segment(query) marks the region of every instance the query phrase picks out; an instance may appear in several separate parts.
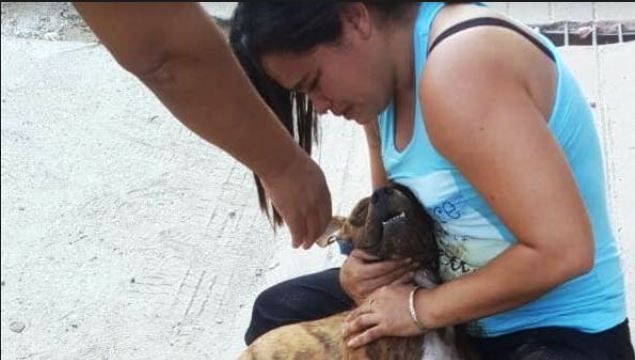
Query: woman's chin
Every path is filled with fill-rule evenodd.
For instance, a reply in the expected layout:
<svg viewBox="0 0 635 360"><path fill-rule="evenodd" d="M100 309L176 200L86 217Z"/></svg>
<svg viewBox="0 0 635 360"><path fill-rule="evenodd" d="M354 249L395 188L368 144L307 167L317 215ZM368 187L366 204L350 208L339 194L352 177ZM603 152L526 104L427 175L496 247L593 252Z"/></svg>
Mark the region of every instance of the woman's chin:
<svg viewBox="0 0 635 360"><path fill-rule="evenodd" d="M374 117L369 115L366 115L362 116L354 116L349 119L352 120L359 124L360 125L366 125L373 122L376 117Z"/></svg>

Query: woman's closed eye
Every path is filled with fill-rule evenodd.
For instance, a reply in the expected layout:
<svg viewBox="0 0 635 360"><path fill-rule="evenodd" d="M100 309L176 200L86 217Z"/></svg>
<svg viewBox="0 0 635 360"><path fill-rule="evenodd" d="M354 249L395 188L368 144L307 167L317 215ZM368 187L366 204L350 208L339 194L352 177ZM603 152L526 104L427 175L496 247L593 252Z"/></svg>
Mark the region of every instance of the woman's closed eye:
<svg viewBox="0 0 635 360"><path fill-rule="evenodd" d="M320 76L321 76L321 72L318 71L318 72L314 78L312 80L306 90L306 92L307 94L314 91L318 88Z"/></svg>

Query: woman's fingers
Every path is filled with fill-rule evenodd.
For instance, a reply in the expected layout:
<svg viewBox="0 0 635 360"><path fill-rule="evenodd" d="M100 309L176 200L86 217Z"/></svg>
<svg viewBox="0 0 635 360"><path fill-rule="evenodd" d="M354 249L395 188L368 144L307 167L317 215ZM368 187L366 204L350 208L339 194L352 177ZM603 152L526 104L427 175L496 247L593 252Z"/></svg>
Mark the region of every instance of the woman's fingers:
<svg viewBox="0 0 635 360"><path fill-rule="evenodd" d="M377 313L372 312L373 305L372 301L368 301L350 313L345 319L344 339L352 336L347 343L348 346L356 348L364 345L382 336L381 326L380 325L381 319Z"/></svg>
<svg viewBox="0 0 635 360"><path fill-rule="evenodd" d="M379 324L380 320L377 314L370 312L358 312L356 316L347 321L347 325L345 326L344 335L345 338L350 336L361 332L368 328Z"/></svg>
<svg viewBox="0 0 635 360"><path fill-rule="evenodd" d="M422 333L413 323L407 308L408 296L413 286L408 285L393 285L383 287L370 295L369 299L349 314L345 319L344 334L348 346L354 348L363 346L384 336L410 336Z"/></svg>
<svg viewBox="0 0 635 360"><path fill-rule="evenodd" d="M354 249L350 254L350 256L359 259L360 261L367 262L371 262L380 260L380 258L374 255L372 255L360 249Z"/></svg>
<svg viewBox="0 0 635 360"><path fill-rule="evenodd" d="M316 201L316 204L311 208L313 211L311 215L306 217L306 228L308 234L303 243L303 248L308 250L325 231L332 217L330 195L328 191L319 195L321 199L327 198L329 201Z"/></svg>
<svg viewBox="0 0 635 360"><path fill-rule="evenodd" d="M414 278L415 274L414 270L411 270L411 268L407 268L409 269L399 277L398 277L390 282L389 285L394 284L407 284L412 282Z"/></svg>
<svg viewBox="0 0 635 360"><path fill-rule="evenodd" d="M363 346L383 336L384 334L383 328L380 326L374 326L369 328L365 331L349 340L347 343L348 347L357 348Z"/></svg>
<svg viewBox="0 0 635 360"><path fill-rule="evenodd" d="M340 283L345 291L358 305L372 292L382 286L391 284L397 280L407 276L408 272L417 264L412 264L411 259L395 259L380 261L376 261L380 259L359 249L354 249L342 266L340 273ZM369 263L368 261L375 261Z"/></svg>
<svg viewBox="0 0 635 360"><path fill-rule="evenodd" d="M382 260L378 257L359 249L354 249L349 256L351 257L359 262L363 265L363 271L360 278L367 279L376 278L392 272L396 269L407 265L411 263L413 259L407 258L398 258L387 260Z"/></svg>
<svg viewBox="0 0 635 360"><path fill-rule="evenodd" d="M397 260L387 260L379 262L368 264L364 267L363 279L376 279L381 278L393 273L398 270L403 269L407 269L409 264L411 263L411 259L399 259Z"/></svg>
<svg viewBox="0 0 635 360"><path fill-rule="evenodd" d="M304 219L305 218L293 216L288 216L285 220L289 228L292 238L292 247L296 248L300 247L303 243L306 236L306 223Z"/></svg>
<svg viewBox="0 0 635 360"><path fill-rule="evenodd" d="M403 266L397 268L390 272L378 277L371 279L367 280L365 283L366 288L371 292L376 290L384 286L388 285L401 278L408 275L410 272L410 268L407 266Z"/></svg>
<svg viewBox="0 0 635 360"><path fill-rule="evenodd" d="M293 247L300 247L309 248L322 233L331 217L332 204L329 190L323 172L312 159L300 151L292 157L283 171L275 172L267 176L259 175L268 196L289 228L292 236Z"/></svg>
<svg viewBox="0 0 635 360"><path fill-rule="evenodd" d="M303 249L308 249L312 246L315 241L321 234L313 236L317 233L316 229L320 228L325 229L321 227L321 219L318 219L319 212L316 212L316 216L307 216L306 221L305 227L307 230L307 235L304 239L302 246ZM316 210L318 209L313 209Z"/></svg>

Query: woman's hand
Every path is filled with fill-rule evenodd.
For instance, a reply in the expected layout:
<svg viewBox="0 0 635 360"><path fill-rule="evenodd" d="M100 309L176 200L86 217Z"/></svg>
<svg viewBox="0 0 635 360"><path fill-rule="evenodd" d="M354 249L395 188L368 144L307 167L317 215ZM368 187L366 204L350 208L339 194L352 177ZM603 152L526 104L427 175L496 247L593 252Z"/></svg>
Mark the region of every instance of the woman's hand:
<svg viewBox="0 0 635 360"><path fill-rule="evenodd" d="M325 230L332 216L332 209L330 193L323 173L319 166L307 155L301 152L292 157L283 170L274 172L271 176L260 175L263 186L269 197L291 232L293 247L303 246L304 250L310 248L313 244Z"/></svg>
<svg viewBox="0 0 635 360"><path fill-rule="evenodd" d="M406 337L421 334L421 330L415 324L409 313L409 295L413 288L411 285L395 284L382 287L370 295L367 301L349 314L346 319L346 323L344 331L344 337L349 339L348 346L356 348L367 344L382 337L389 336L397 336ZM429 290L421 289L416 292L420 296L424 292Z"/></svg>
<svg viewBox="0 0 635 360"><path fill-rule="evenodd" d="M382 261L378 258L359 249L355 249L350 254L342 266L339 275L340 283L346 294L354 300L357 305L361 305L367 297L374 291L384 286L395 283L402 284L411 281L414 275L413 271L419 264L411 264L411 259L398 259Z"/></svg>

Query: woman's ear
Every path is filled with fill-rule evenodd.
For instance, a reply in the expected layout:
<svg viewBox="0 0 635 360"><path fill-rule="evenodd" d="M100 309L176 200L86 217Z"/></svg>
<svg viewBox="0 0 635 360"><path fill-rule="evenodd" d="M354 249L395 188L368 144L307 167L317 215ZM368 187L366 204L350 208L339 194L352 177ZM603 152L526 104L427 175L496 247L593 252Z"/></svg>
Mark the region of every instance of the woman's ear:
<svg viewBox="0 0 635 360"><path fill-rule="evenodd" d="M368 7L364 4L360 2L351 2L353 3L344 4L340 14L343 28L343 34L356 34L363 39L366 39L370 37L372 28L371 23L371 18Z"/></svg>

